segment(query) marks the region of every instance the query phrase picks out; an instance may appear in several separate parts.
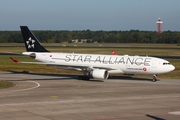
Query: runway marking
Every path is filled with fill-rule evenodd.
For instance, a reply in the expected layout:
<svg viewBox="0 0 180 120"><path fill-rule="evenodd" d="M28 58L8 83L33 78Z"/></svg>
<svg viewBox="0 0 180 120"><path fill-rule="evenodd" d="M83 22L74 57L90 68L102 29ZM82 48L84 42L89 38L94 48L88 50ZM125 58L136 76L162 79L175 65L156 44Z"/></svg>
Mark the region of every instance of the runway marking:
<svg viewBox="0 0 180 120"><path fill-rule="evenodd" d="M99 99L85 99L81 100L83 99L76 100L70 99L72 100L66 100L52 101L36 102L30 102L16 103L0 104L0 106L19 106L32 105L36 105L51 104L62 104L60 103L64 104L75 103L80 103L93 102L97 102L108 101L123 100L132 100L147 99L154 99L167 98L171 97L172 98L179 98L180 96L180 95L173 95L175 96L169 95L171 96L166 95L164 96L150 96L134 97L118 98L107 98L101 99L103 98Z"/></svg>
<svg viewBox="0 0 180 120"><path fill-rule="evenodd" d="M167 112L170 114L176 115L180 115L180 111L176 111L172 112Z"/></svg>
<svg viewBox="0 0 180 120"><path fill-rule="evenodd" d="M81 86L81 84L78 84L77 88L80 88Z"/></svg>
<svg viewBox="0 0 180 120"><path fill-rule="evenodd" d="M40 84L38 82L34 81L20 81L23 82L31 82L37 84L36 86L24 89L16 90L4 92L0 92L2 93L5 93L18 92L30 90L40 87ZM16 84L16 86L19 86L19 84Z"/></svg>
<svg viewBox="0 0 180 120"><path fill-rule="evenodd" d="M58 98L58 96L50 96L50 98Z"/></svg>
<svg viewBox="0 0 180 120"><path fill-rule="evenodd" d="M23 75L22 74L21 78L27 78L27 76Z"/></svg>
<svg viewBox="0 0 180 120"><path fill-rule="evenodd" d="M77 82L79 83L75 84L75 88L77 89L81 87L81 82ZM69 84L72 85L74 84ZM77 86L76 87L76 85L77 85Z"/></svg>

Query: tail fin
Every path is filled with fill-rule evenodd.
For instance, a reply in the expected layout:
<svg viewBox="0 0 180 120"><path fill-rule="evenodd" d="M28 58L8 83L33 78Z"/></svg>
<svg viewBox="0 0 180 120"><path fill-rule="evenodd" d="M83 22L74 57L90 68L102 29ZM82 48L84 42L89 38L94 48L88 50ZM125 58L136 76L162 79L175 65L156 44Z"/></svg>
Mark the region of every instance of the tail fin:
<svg viewBox="0 0 180 120"><path fill-rule="evenodd" d="M21 30L25 45L27 52L50 52L44 48L39 41L35 36L28 28L27 26L20 26Z"/></svg>

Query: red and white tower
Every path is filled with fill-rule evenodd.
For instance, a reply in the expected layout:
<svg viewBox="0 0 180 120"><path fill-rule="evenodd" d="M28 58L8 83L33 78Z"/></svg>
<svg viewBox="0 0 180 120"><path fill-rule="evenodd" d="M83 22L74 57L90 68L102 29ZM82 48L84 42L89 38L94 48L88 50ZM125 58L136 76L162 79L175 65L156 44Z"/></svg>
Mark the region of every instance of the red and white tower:
<svg viewBox="0 0 180 120"><path fill-rule="evenodd" d="M159 18L157 22L156 23L156 28L157 26L156 31L158 33L162 33L163 31L162 32L162 27L163 21Z"/></svg>

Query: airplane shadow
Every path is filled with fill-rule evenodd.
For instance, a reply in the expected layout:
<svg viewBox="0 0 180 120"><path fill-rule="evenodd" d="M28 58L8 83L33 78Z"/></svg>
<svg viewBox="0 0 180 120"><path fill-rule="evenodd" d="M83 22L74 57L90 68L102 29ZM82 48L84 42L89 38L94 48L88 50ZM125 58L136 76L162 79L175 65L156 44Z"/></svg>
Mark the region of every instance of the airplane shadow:
<svg viewBox="0 0 180 120"><path fill-rule="evenodd" d="M10 70L7 72L10 72L14 74L18 74L31 75L37 75L42 76L53 77L51 78L44 78L30 79L28 77L28 80L74 80L78 79L78 76L74 75L66 74L58 74L44 73L30 73L27 71L16 71ZM57 78L52 78L55 77ZM24 80L26 79L25 77Z"/></svg>
<svg viewBox="0 0 180 120"><path fill-rule="evenodd" d="M109 79L118 80L123 80L136 81L152 81L152 79L150 78L142 78L129 76L109 76L108 80Z"/></svg>
<svg viewBox="0 0 180 120"><path fill-rule="evenodd" d="M147 114L146 116L155 120L167 120L159 117L158 117Z"/></svg>
<svg viewBox="0 0 180 120"><path fill-rule="evenodd" d="M35 75L45 76L52 77L58 77L56 78L45 78L29 79L28 77L28 80L79 80L78 77L79 75L63 74L59 73L61 74L44 73L30 73L27 71L18 71L10 70L7 72L10 72L14 74L20 74ZM140 78L129 76L109 76L109 78L107 79L112 80L121 80L136 81L152 81L152 79L148 78ZM90 80L82 80L80 81L95 82L104 82L104 80L102 80L90 78ZM25 78L24 79L25 81Z"/></svg>

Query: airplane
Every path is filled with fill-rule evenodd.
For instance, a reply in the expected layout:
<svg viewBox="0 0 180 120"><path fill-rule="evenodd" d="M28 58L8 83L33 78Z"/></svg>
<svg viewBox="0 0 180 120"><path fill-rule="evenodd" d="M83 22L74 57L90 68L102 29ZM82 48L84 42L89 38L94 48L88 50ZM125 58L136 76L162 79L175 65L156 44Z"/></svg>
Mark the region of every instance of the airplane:
<svg viewBox="0 0 180 120"><path fill-rule="evenodd" d="M11 57L12 60L17 63L36 64L44 64L48 66L52 66L63 69L67 69L81 71L83 74L83 76L79 76L79 79L85 80L89 80L91 77L95 79L105 80L108 79L109 75L116 74L148 74L153 75L152 81L155 82L157 79L156 75L158 74L162 74L170 72L174 70L176 68L166 60L159 58L155 57L143 56L139 56L119 55L115 55L93 54L89 54L63 53L51 52L47 50L43 47L39 41L35 36L29 29L27 26L20 26L26 49L26 51L21 54L29 56L34 59L38 61L39 62L23 62Z"/></svg>

